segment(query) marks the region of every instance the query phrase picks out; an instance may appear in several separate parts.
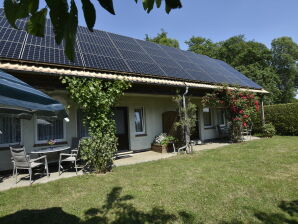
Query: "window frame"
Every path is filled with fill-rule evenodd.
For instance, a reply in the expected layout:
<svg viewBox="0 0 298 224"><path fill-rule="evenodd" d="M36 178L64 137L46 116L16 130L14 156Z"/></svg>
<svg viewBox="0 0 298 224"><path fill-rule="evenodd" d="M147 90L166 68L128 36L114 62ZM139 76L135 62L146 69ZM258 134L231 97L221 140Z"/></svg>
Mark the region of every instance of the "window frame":
<svg viewBox="0 0 298 224"><path fill-rule="evenodd" d="M35 144L47 144L48 142L48 140L38 140L38 128L37 117L38 117L35 113L34 117L34 121L35 137ZM63 139L56 139L54 140L58 143L61 142L65 142L66 140L66 122L63 118Z"/></svg>
<svg viewBox="0 0 298 224"><path fill-rule="evenodd" d="M141 106L139 107L135 107L133 112L134 114L134 120L135 134L138 135L142 135L146 134L146 123L145 119L146 121L145 108ZM139 110L137 109L141 109L142 113L142 121L141 119L143 129L142 132L138 132L136 129L136 125L135 114L136 110Z"/></svg>
<svg viewBox="0 0 298 224"><path fill-rule="evenodd" d="M212 113L212 109L210 107L207 107L203 108L203 124L205 129L212 128L213 128L213 120L212 116L213 118ZM210 125L205 125L204 113L210 113ZM204 108L205 109L208 108L209 110L209 112L204 112Z"/></svg>
<svg viewBox="0 0 298 224"><path fill-rule="evenodd" d="M220 125L222 127L226 126L226 119L225 112L223 108L217 108L217 112L219 111L221 111L223 118L223 123L221 124L219 123L218 114L218 112L217 115L217 121L218 125Z"/></svg>
<svg viewBox="0 0 298 224"><path fill-rule="evenodd" d="M22 132L23 126L23 121L22 119L18 119L20 120L20 140L19 142L15 142L5 143L0 144L0 148L4 147L8 147L13 145L17 145L21 144L22 146L23 142L23 130ZM2 129L1 131L3 131Z"/></svg>

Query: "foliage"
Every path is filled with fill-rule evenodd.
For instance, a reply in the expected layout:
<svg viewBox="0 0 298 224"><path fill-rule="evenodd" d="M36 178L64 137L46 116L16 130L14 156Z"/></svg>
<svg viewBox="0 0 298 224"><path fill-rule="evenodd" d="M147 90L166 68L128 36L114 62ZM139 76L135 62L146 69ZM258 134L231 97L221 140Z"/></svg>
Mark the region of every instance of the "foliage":
<svg viewBox="0 0 298 224"><path fill-rule="evenodd" d="M64 39L64 48L66 56L72 61L74 60L75 56L74 48L76 35L78 24L78 12L75 0L70 0L70 10L69 8L69 0L45 0L46 7L39 10L39 0L4 0L4 9L5 15L10 25L17 29L16 22L17 19L28 18L26 26L26 31L31 34L37 36L42 37L44 36L45 24L48 8L49 10L50 19L53 25L53 29L56 43L60 45ZM96 11L93 3L89 0L81 0L82 8L84 16L88 29L92 32L96 19ZM162 0L143 0L142 2L145 11L150 12L153 8L155 3L158 9L161 6ZM165 0L165 10L168 14L172 9L181 8L182 6L180 0ZM112 14L115 15L113 0L98 0L100 6ZM138 0L134 1L138 4Z"/></svg>
<svg viewBox="0 0 298 224"><path fill-rule="evenodd" d="M225 109L227 118L230 123L230 137L233 142L237 142L241 140L241 132L243 128L248 126L252 124L252 120L256 115L259 110L259 104L258 97L254 94L250 92L246 91L240 91L238 88L230 89L226 87L221 88L223 89L216 90L212 93L208 93L202 98L202 102L204 106L213 107L220 107Z"/></svg>
<svg viewBox="0 0 298 224"><path fill-rule="evenodd" d="M61 77L63 85L66 84L66 88L70 96L80 107L85 115L83 122L88 125L88 130L91 138L83 140L81 153L82 157L88 164L92 168L99 172L106 172L111 170L113 162L113 156L117 149L117 139L115 133L115 123L113 116L112 108L118 101L119 97L123 95L123 91L130 87L130 84L124 81L107 81L94 78L71 77L64 76Z"/></svg>
<svg viewBox="0 0 298 224"><path fill-rule="evenodd" d="M175 141L175 138L172 136L170 136L165 133L162 133L156 136L155 137L153 143L154 144L158 144L167 146L170 143Z"/></svg>
<svg viewBox="0 0 298 224"><path fill-rule="evenodd" d="M273 66L276 70L279 75L281 81L279 85L279 88L281 91L280 103L288 103L292 102L294 97L295 97L298 86L298 70L297 66L298 54L298 45L289 37L282 37L273 40L271 44L272 46L272 54L273 58L272 63Z"/></svg>
<svg viewBox="0 0 298 224"><path fill-rule="evenodd" d="M298 135L298 103L290 103L288 104L284 104L268 105L264 107L265 117L265 121L273 124L275 128L278 135ZM258 133L262 133L262 129L261 114L254 119L254 132Z"/></svg>
<svg viewBox="0 0 298 224"><path fill-rule="evenodd" d="M276 130L273 124L271 123L266 123L268 124L264 124L262 128L262 134L261 132L262 137L267 137L271 138L276 134Z"/></svg>
<svg viewBox="0 0 298 224"><path fill-rule="evenodd" d="M167 32L165 32L162 28L161 33L158 33L156 37L152 38L150 38L146 33L145 40L148 41L153 42L159 44L171 47L178 48L179 50L179 44L178 40L170 38L167 36Z"/></svg>
<svg viewBox="0 0 298 224"><path fill-rule="evenodd" d="M270 104L275 103L280 101L281 92L279 88L280 81L280 77L276 70L272 65L272 52L264 44L254 41L246 41L244 35L239 35L230 38L226 40L218 42L212 42L212 40L200 37L193 37L185 43L189 46L188 50L200 54L206 55L210 57L222 60L226 62L260 85L271 93L265 99L265 104Z"/></svg>
<svg viewBox="0 0 298 224"><path fill-rule="evenodd" d="M185 99L185 107L184 109L183 102L183 98L181 95L177 94L177 96L173 97L173 100L176 104L178 112L178 121L175 122L175 128L183 130L181 134L182 141L184 142L187 147L188 152L191 148L189 146L190 141L190 137L192 129L196 127L197 116L196 115L197 110L197 106L191 102L190 98Z"/></svg>

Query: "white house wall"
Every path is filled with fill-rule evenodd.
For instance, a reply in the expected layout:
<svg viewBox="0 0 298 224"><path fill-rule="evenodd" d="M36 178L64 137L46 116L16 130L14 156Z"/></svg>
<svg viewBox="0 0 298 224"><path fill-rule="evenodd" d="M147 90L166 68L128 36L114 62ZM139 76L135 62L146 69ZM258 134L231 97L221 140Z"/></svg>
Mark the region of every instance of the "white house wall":
<svg viewBox="0 0 298 224"><path fill-rule="evenodd" d="M127 94L122 97L118 106L128 108L128 118L129 140L130 150L138 151L139 150L150 149L154 137L162 132L162 114L167 111L175 111L175 106L171 96L148 95L132 94ZM70 105L69 114L69 123L65 122L66 128L65 135L65 139L70 146L73 137L77 137L77 107L67 96L66 91L53 91L51 92L47 92L47 94L58 100L66 106ZM34 118L30 120L21 120L21 129L22 143L25 147L27 152L29 153L33 150L45 147L45 146L36 147L35 134L35 120ZM144 107L146 132L144 136L137 136L135 132L134 115L134 109L138 107ZM9 150L0 150L0 170L8 170L12 168L10 152ZM218 136L216 128L207 129L203 128L202 121L200 124L200 136L201 140L216 138ZM200 122L202 119L202 106L200 106L198 97L192 101L197 104L200 110L199 114ZM213 115L214 122L217 117Z"/></svg>

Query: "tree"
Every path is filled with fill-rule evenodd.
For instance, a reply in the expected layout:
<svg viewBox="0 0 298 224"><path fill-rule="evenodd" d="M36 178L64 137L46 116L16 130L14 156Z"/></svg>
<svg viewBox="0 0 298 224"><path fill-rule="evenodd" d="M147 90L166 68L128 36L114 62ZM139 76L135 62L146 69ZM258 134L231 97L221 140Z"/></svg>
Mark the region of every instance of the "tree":
<svg viewBox="0 0 298 224"><path fill-rule="evenodd" d="M55 40L57 44L61 44L64 39L65 45L65 53L68 58L73 61L75 56L74 48L76 35L78 24L78 11L75 0L70 0L70 8L68 0L45 0L46 7L39 9L39 0L4 0L4 9L5 15L10 25L17 29L16 22L17 19L28 18L26 25L26 31L34 36L44 37L45 25L47 14L49 10L50 19L53 25L53 29L55 36ZM96 11L93 3L89 0L80 0L82 4L82 8L84 16L88 28L92 33L96 18ZM152 10L155 4L159 9L163 0L142 0L144 9L148 14ZM170 10L183 7L180 0L164 0L166 13L170 13ZM100 6L112 14L115 15L113 0L98 0ZM134 1L138 4L138 0Z"/></svg>
<svg viewBox="0 0 298 224"><path fill-rule="evenodd" d="M222 60L226 62L269 91L270 91L270 95L267 97L265 102L268 104L279 102L280 92L278 86L280 82L279 77L274 67L272 67L272 54L270 50L264 44L254 41L246 41L245 36L243 35L237 35L239 36L234 36L226 40L214 43L212 40L200 37L193 37L188 41L186 42L189 46L188 50L214 58Z"/></svg>
<svg viewBox="0 0 298 224"><path fill-rule="evenodd" d="M213 43L212 40L206 38L200 37L198 37L192 36L189 41L185 41L185 42L188 46L188 50L196 53L208 56L212 58L217 58L217 54L218 52L219 46L217 43Z"/></svg>
<svg viewBox="0 0 298 224"><path fill-rule="evenodd" d="M179 48L179 44L178 40L170 38L167 36L167 32L166 32L162 29L160 33L158 33L156 37L152 38L151 39L147 33L145 36L145 40L148 41L163 45L176 48L180 49Z"/></svg>
<svg viewBox="0 0 298 224"><path fill-rule="evenodd" d="M281 95L280 102L283 103L288 103L293 101L298 87L298 71L297 67L298 53L298 45L289 37L279 37L281 38L274 39L271 44L272 46L272 57L273 55L272 64L276 70L279 76L281 81L279 87L281 91Z"/></svg>

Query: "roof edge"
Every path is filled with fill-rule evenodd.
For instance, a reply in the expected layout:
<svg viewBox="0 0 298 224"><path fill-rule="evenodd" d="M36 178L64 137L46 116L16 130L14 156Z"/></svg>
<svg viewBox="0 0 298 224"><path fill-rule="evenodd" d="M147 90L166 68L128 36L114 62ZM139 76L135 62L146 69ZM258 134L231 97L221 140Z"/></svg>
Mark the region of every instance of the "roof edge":
<svg viewBox="0 0 298 224"><path fill-rule="evenodd" d="M212 89L219 89L223 87L222 85L205 84L187 81L170 80L165 78L163 79L135 76L131 75L108 73L77 70L58 68L45 67L41 66L34 66L36 65L31 66L27 65L19 64L6 63L0 62L0 69L20 71L43 73L61 75L77 76L84 77L92 77L104 79L121 80L126 80L131 82L153 84L169 86L185 87L186 86L193 88ZM248 91L256 93L268 94L269 92L264 89L261 89L239 88L242 91ZM236 87L228 87L228 89L236 89Z"/></svg>

